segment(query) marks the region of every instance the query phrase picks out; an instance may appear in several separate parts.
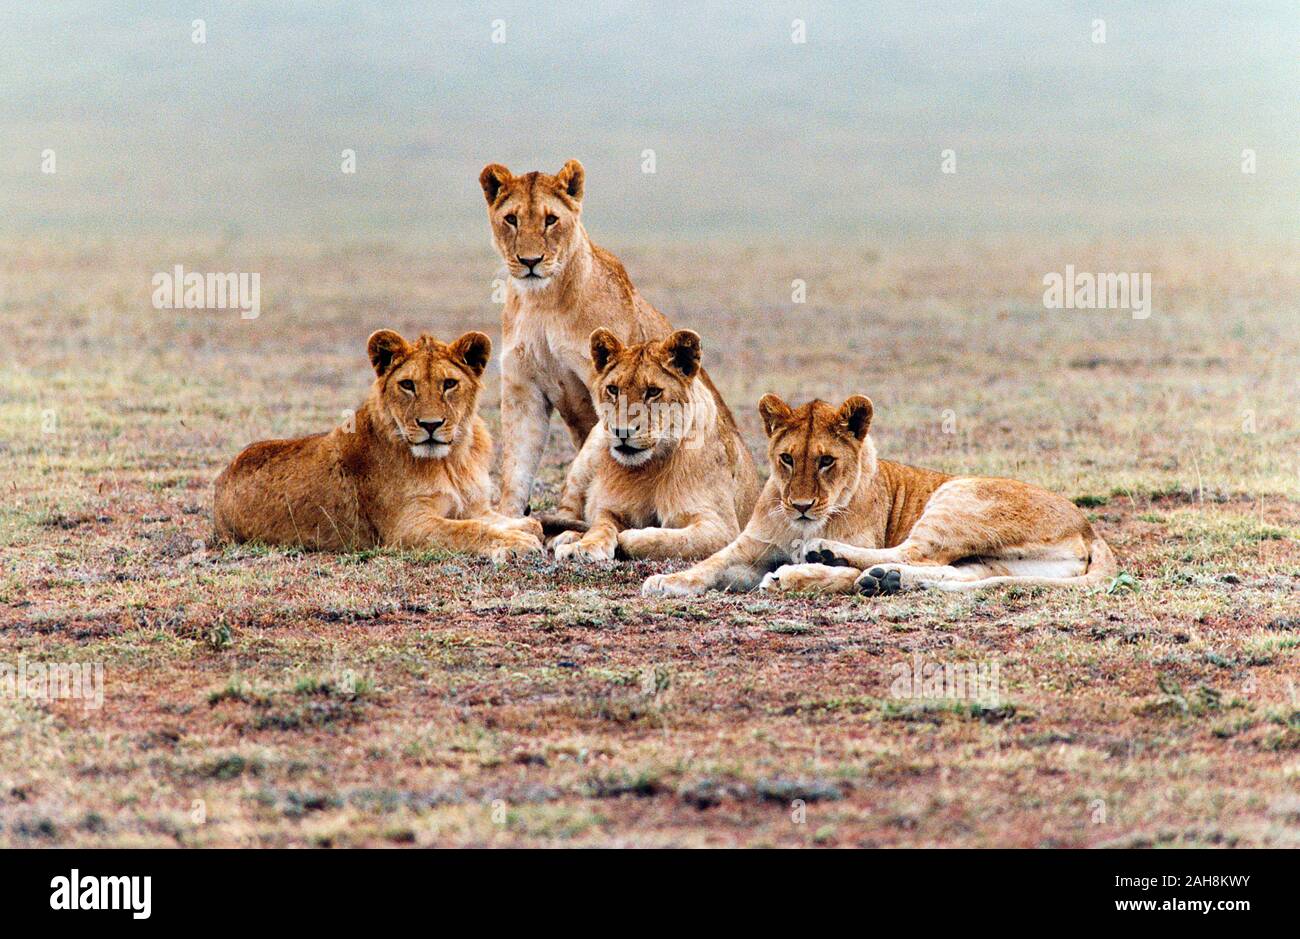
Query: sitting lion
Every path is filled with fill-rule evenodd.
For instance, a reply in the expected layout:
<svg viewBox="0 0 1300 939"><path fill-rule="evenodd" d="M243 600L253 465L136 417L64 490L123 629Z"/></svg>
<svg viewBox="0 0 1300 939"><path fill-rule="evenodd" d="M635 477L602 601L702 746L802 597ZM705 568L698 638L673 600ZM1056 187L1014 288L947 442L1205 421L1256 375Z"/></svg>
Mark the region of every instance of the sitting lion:
<svg viewBox="0 0 1300 939"><path fill-rule="evenodd" d="M1113 577L1117 564L1106 542L1095 533L1079 508L1063 497L1022 482L1006 479L949 475L879 460L868 432L874 410L868 398L853 395L838 409L818 400L794 410L770 393L759 404L767 435L772 472L748 526L733 543L685 572L648 577L641 592L648 596L688 595L715 588L857 592L874 595L923 586L965 591L1001 584L1089 585Z"/></svg>
<svg viewBox="0 0 1300 939"><path fill-rule="evenodd" d="M489 510L491 438L477 411L480 379L491 353L491 340L480 332L469 332L448 346L424 334L412 344L390 329L371 334L367 349L377 377L368 396L351 421L324 434L254 443L239 454L215 481L214 517L218 539L336 550L376 546L443 549L485 554L499 560L517 553L542 552L541 525L532 519L508 519Z"/></svg>
<svg viewBox="0 0 1300 939"><path fill-rule="evenodd" d="M516 175L500 164L485 165L479 179L486 200L493 242L509 272L502 316L501 385L501 427L502 447L500 511L511 516L526 516L536 473L546 445L553 411L560 413L576 449L581 450L598 418L587 383L589 338L594 328L607 328L625 344L664 338L672 332L671 324L636 289L619 259L592 241L582 221L586 171L578 160L569 160L555 176L535 171ZM591 467L576 459L567 477L555 518L574 520L581 514L581 493L587 488Z"/></svg>
<svg viewBox="0 0 1300 939"><path fill-rule="evenodd" d="M599 405L599 422L591 432L576 463L587 467L580 496L588 528L585 534L569 530L552 539L556 559L613 559L617 549L630 558L704 558L731 542L749 518L759 489L754 462L722 397L700 367L701 345L697 333L679 329L664 339L625 346L607 329L597 329L590 336L593 396Z"/></svg>

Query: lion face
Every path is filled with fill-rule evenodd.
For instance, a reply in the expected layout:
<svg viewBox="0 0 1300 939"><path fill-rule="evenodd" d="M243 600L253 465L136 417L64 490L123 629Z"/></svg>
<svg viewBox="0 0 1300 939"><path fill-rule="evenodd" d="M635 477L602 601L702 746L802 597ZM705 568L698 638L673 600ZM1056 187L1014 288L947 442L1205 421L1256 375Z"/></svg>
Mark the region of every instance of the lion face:
<svg viewBox="0 0 1300 939"><path fill-rule="evenodd" d="M768 453L773 478L776 482L782 509L792 524L810 529L818 528L835 512L847 505L863 472L875 475L874 449L866 439L873 412L871 401L862 395L851 396L837 409L817 399L793 410L776 395L768 394L761 399L759 406L768 439Z"/></svg>
<svg viewBox="0 0 1300 939"><path fill-rule="evenodd" d="M584 167L576 160L571 160L554 176L534 171L515 177L501 164L490 164L480 173L480 183L486 197L495 246L508 266L513 281L518 289L531 290L543 288L565 267L580 233L580 216L584 179Z"/></svg>
<svg viewBox="0 0 1300 939"><path fill-rule="evenodd" d="M600 419L601 430L607 437L609 451L614 460L626 466L635 467L668 454L679 445L691 430L692 387L700 370L701 338L691 330L680 330L663 340L625 346L607 329L593 331L590 340L594 375L592 387Z"/></svg>
<svg viewBox="0 0 1300 939"><path fill-rule="evenodd" d="M458 439L469 432L475 416L481 376L490 358L492 342L484 333L468 332L449 345L423 334L411 344L393 330L379 330L368 339L368 353L377 376L376 391L382 410L391 422L395 438L408 445L412 454L419 458L442 458L447 456Z"/></svg>

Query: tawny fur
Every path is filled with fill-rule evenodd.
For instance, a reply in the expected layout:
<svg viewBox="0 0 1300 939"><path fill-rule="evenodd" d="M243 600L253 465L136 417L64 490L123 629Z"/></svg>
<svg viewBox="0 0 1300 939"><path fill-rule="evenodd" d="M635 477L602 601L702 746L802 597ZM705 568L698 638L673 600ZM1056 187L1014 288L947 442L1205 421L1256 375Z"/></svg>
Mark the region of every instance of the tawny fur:
<svg viewBox="0 0 1300 939"><path fill-rule="evenodd" d="M599 329L590 336L593 396L600 402L600 423L593 429L576 463L590 468L574 491L589 527L586 533L566 532L551 540L557 559L608 560L620 553L629 558L704 558L731 542L749 519L759 488L753 460L720 393L700 380L701 341L696 333L682 329L661 340L624 346L609 330Z"/></svg>
<svg viewBox="0 0 1300 939"><path fill-rule="evenodd" d="M376 546L443 549L485 554L499 560L515 554L542 551L541 526L533 519L508 519L490 510L491 437L476 409L482 374L491 354L488 336L472 331L448 346L425 334L412 344L388 329L372 334L367 348L377 375L368 396L351 421L327 433L301 438L258 442L243 450L215 481L214 518L218 539L339 550Z"/></svg>
<svg viewBox="0 0 1300 939"><path fill-rule="evenodd" d="M899 586L964 590L1009 583L1087 586L1115 575L1115 557L1078 508L1064 497L1013 479L953 476L878 459L868 432L873 413L870 400L853 395L838 409L817 400L794 410L770 394L760 402L772 471L748 525L735 542L685 572L650 577L642 587L645 595L687 595L718 588L848 592L878 583L881 574L896 570ZM832 555L835 566L819 562Z"/></svg>
<svg viewBox="0 0 1300 939"><path fill-rule="evenodd" d="M578 160L570 160L555 176L535 171L516 176L499 163L486 166L480 175L495 247L510 270L503 317L502 384L502 453L500 511L518 517L527 509L536 472L547 442L552 412L558 411L568 429L575 447L581 450L598 418L587 383L589 337L596 328L608 328L622 343L639 343L667 336L672 330L668 320L639 295L617 257L592 243L580 220L586 174ZM581 496L592 468L575 459L557 513L573 519L581 513ZM520 258L541 260L530 269ZM707 374L700 379L711 388Z"/></svg>

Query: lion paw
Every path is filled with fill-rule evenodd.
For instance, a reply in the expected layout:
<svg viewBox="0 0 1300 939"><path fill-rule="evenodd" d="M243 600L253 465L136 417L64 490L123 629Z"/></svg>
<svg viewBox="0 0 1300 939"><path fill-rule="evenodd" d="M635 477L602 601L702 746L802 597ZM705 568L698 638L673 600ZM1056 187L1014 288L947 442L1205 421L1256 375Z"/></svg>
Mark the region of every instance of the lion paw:
<svg viewBox="0 0 1300 939"><path fill-rule="evenodd" d="M547 547L556 552L560 546L573 544L581 540L584 535L584 532L575 531L564 531L552 537L547 543Z"/></svg>
<svg viewBox="0 0 1300 939"><path fill-rule="evenodd" d="M681 597L694 595L703 592L704 588L684 578L679 574L656 574L647 578L642 585L641 594L645 597Z"/></svg>
<svg viewBox="0 0 1300 939"><path fill-rule="evenodd" d="M888 569L877 566L863 572L854 585L858 592L867 596L878 596L895 594L902 589L902 581L901 572L896 569Z"/></svg>
<svg viewBox="0 0 1300 939"><path fill-rule="evenodd" d="M498 525L507 530L522 532L531 535L540 541L543 537L543 527L541 521L533 516L525 516L520 518L508 519Z"/></svg>
<svg viewBox="0 0 1300 939"><path fill-rule="evenodd" d="M528 533L506 529L500 532L494 540L488 552L490 559L496 563L502 563L512 558L533 553L542 553L545 549L540 539Z"/></svg>
<svg viewBox="0 0 1300 939"><path fill-rule="evenodd" d="M813 538L803 542L799 547L797 554L803 563L818 564L835 567L846 567L851 565L846 559L839 554L840 544L831 540L819 538Z"/></svg>
<svg viewBox="0 0 1300 939"><path fill-rule="evenodd" d="M785 565L765 575L759 585L759 590L769 591L842 593L848 591L853 584L857 570L815 563Z"/></svg>
<svg viewBox="0 0 1300 939"><path fill-rule="evenodd" d="M557 561L564 560L587 561L604 561L613 560L615 556L616 544L607 544L603 542L594 542L581 539L556 544L554 548L554 554Z"/></svg>

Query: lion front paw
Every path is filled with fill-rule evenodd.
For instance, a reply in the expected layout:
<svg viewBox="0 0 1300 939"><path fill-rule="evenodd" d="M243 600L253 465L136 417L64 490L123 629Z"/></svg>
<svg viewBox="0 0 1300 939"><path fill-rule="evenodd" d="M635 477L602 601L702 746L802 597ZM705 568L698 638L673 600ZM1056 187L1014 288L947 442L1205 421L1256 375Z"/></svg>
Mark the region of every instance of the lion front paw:
<svg viewBox="0 0 1300 939"><path fill-rule="evenodd" d="M534 516L525 516L523 517L504 520L498 526L508 530L521 532L531 535L540 541L543 537L543 526L540 520Z"/></svg>
<svg viewBox="0 0 1300 939"><path fill-rule="evenodd" d="M616 541L609 543L603 540L599 541L589 540L585 538L561 541L560 536L553 540L555 557L557 561L565 560L586 561L605 561L614 559L617 545Z"/></svg>
<svg viewBox="0 0 1300 939"><path fill-rule="evenodd" d="M515 557L533 553L543 553L545 549L540 539L531 534L525 532L506 529L499 532L488 549L488 555L493 562L501 563Z"/></svg>
<svg viewBox="0 0 1300 939"><path fill-rule="evenodd" d="M680 574L658 574L648 577L642 585L641 594L645 597L679 597L690 596L703 593L706 588Z"/></svg>
<svg viewBox="0 0 1300 939"><path fill-rule="evenodd" d="M566 545L574 544L582 539L585 533L578 531L563 531L549 539L546 544L549 549L557 552L560 547Z"/></svg>
<svg viewBox="0 0 1300 939"><path fill-rule="evenodd" d="M759 586L760 591L792 591L838 593L848 592L852 587L857 574L855 570L815 563L805 564L785 565L765 575Z"/></svg>
<svg viewBox="0 0 1300 939"><path fill-rule="evenodd" d="M802 542L796 553L798 558L804 563L811 564L819 564L835 567L845 567L852 566L848 560L842 555L842 544L830 540L819 538L813 538Z"/></svg>

